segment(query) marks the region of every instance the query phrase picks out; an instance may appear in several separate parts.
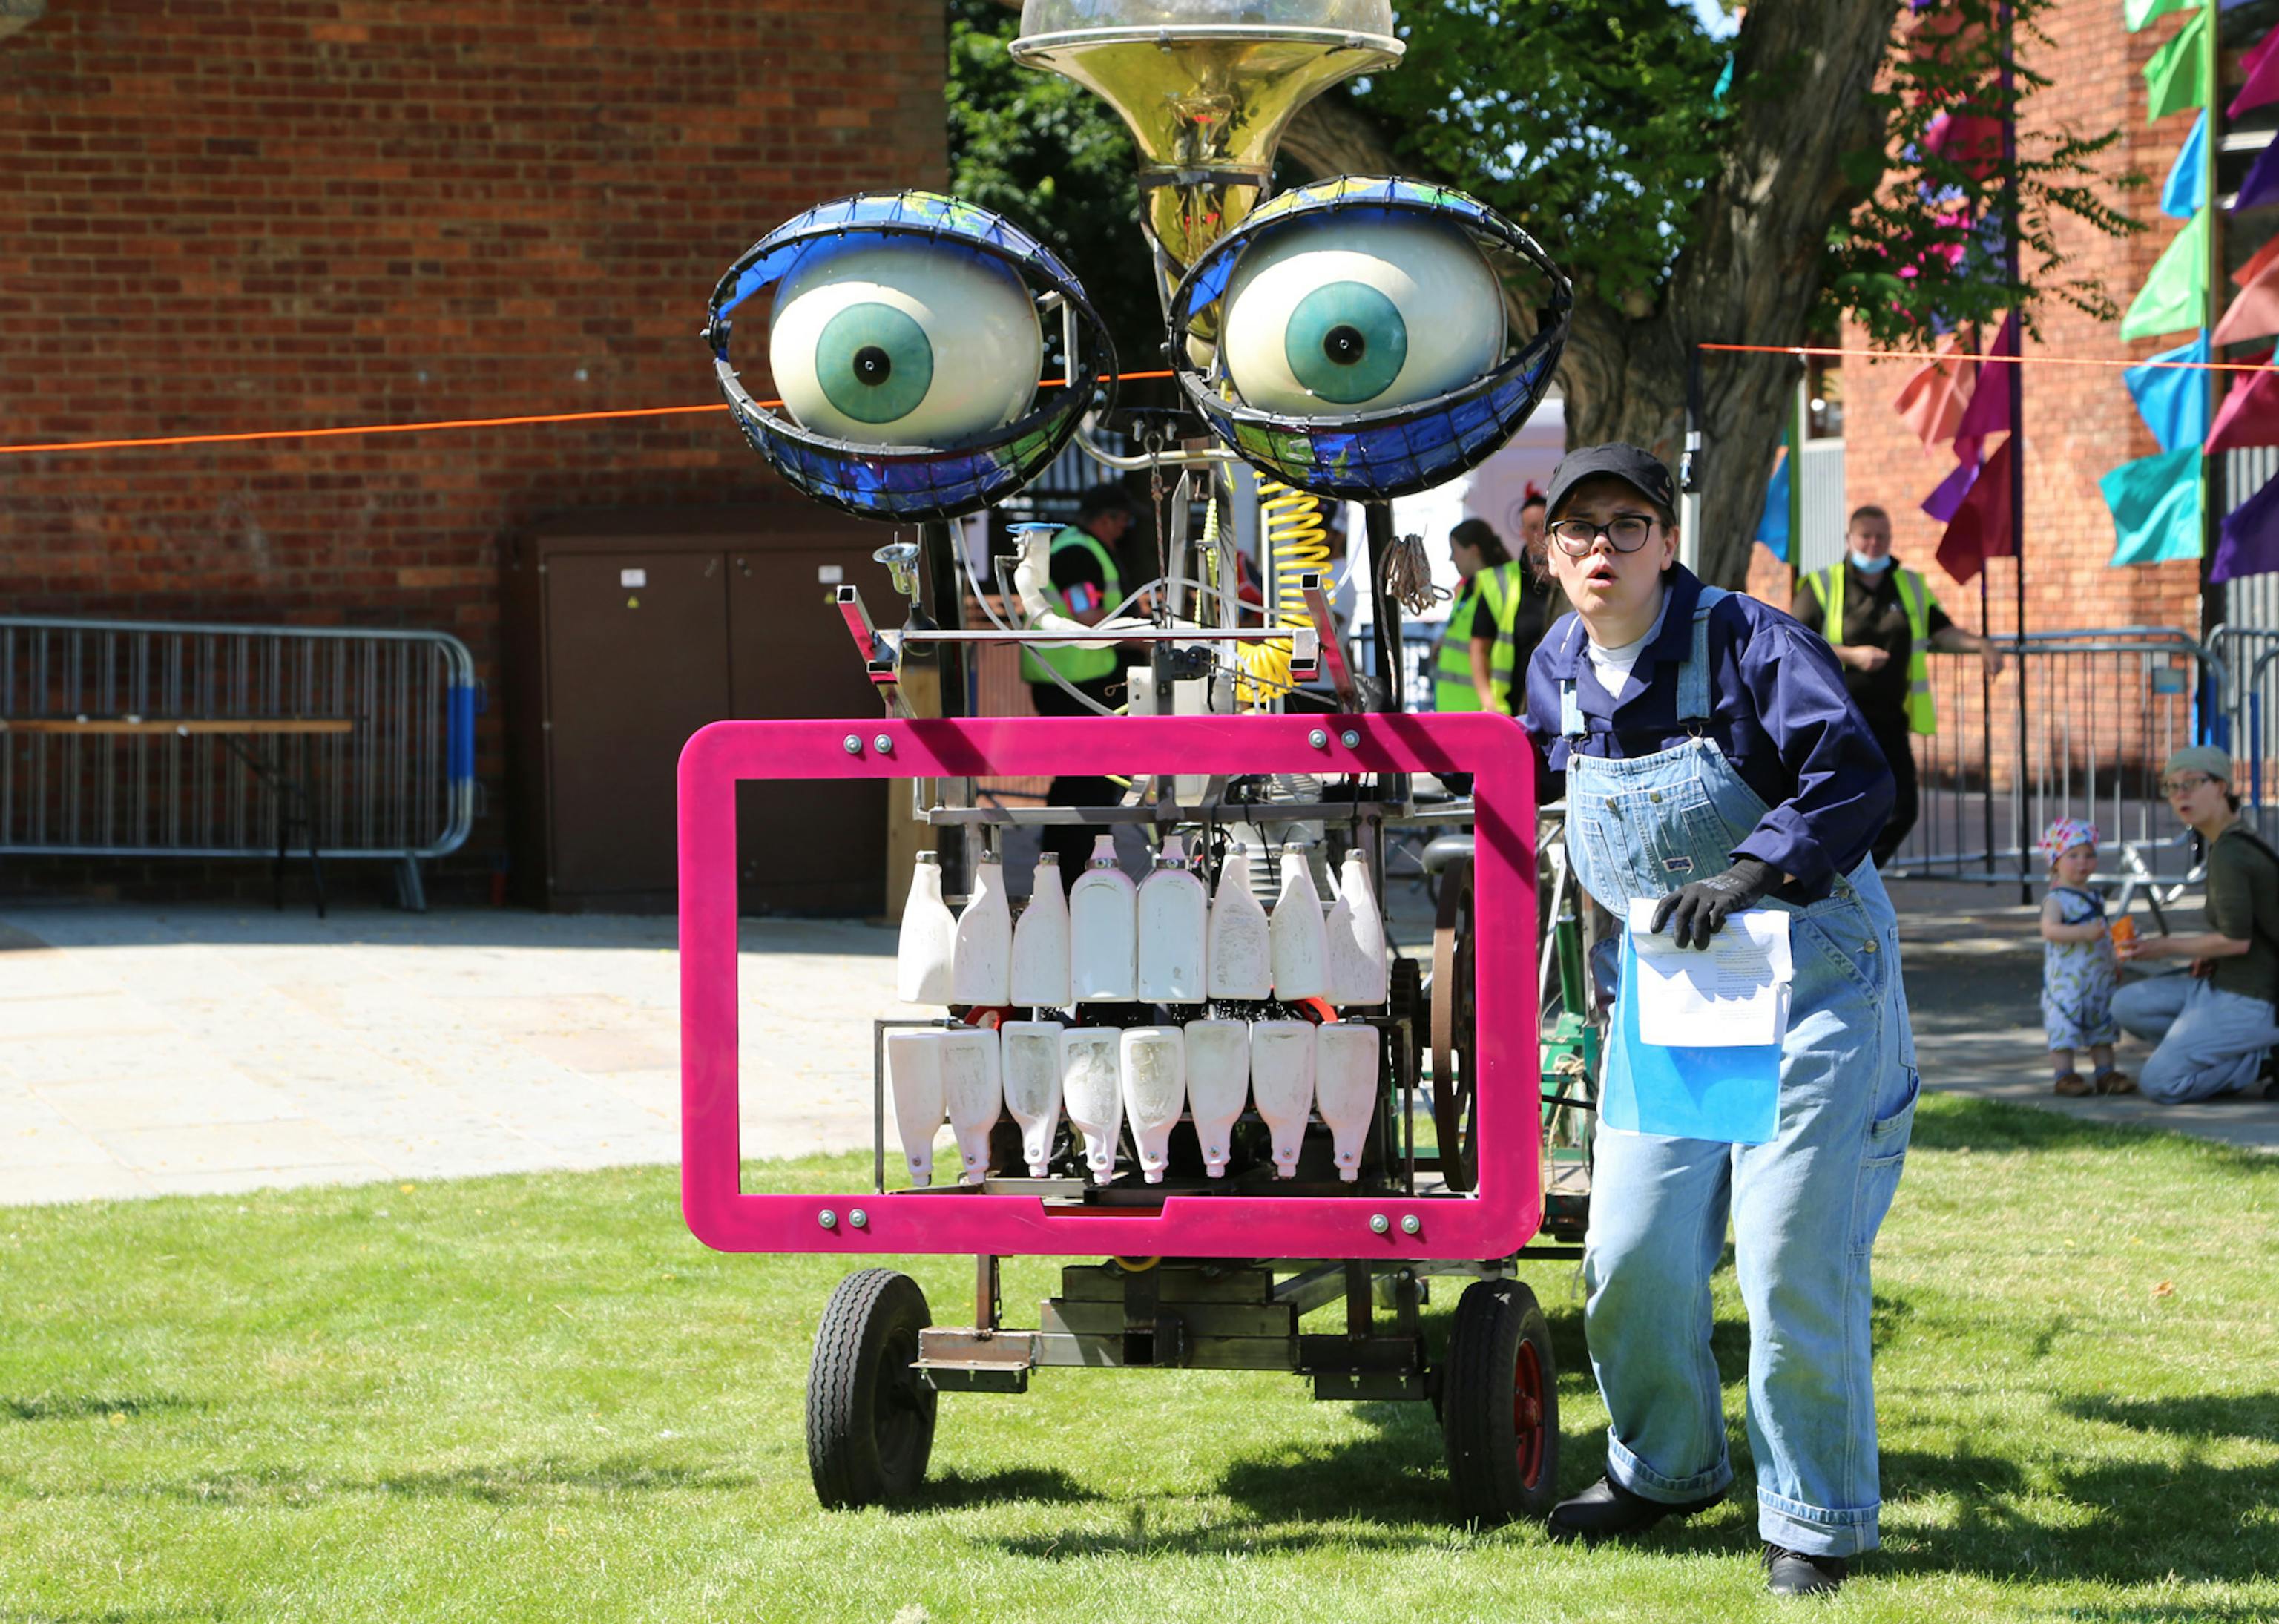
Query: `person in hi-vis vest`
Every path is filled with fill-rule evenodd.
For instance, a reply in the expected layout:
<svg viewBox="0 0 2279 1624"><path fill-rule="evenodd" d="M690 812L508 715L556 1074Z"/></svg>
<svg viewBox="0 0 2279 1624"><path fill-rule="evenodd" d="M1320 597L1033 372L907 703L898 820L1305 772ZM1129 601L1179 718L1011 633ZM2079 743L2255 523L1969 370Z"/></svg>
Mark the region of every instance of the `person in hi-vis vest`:
<svg viewBox="0 0 2279 1624"><path fill-rule="evenodd" d="M1053 607L1087 626L1101 623L1124 595L1116 548L1135 520L1132 499L1120 486L1101 483L1083 493L1075 523L1055 533L1049 548L1050 587L1045 595ZM1093 701L1112 708L1109 689L1120 684L1123 645L1021 648L1021 670L1038 716L1062 717L1096 715L1054 679L1054 672ZM1072 885L1092 848L1096 830L1084 825L1049 825L1041 830L1041 848L1058 854L1063 885ZM1109 806L1120 800L1120 787L1105 777L1063 776L1054 778L1047 794L1048 805Z"/></svg>
<svg viewBox="0 0 2279 1624"><path fill-rule="evenodd" d="M1503 578L1516 568L1500 538L1485 521L1469 517L1451 529L1448 555L1461 578L1434 655L1434 711L1447 713L1497 709L1491 680L1491 659Z"/></svg>
<svg viewBox="0 0 2279 1624"><path fill-rule="evenodd" d="M1858 508L1850 517L1845 560L1802 578L1789 610L1794 618L1827 639L1842 667L1846 688L1892 768L1896 793L1892 814L1871 853L1879 868L1887 865L1917 820L1919 794L1911 735L1935 733L1937 720L1927 657L1929 651L1977 653L1991 677L2003 670L2003 656L1994 642L1954 624L1931 595L1921 574L1898 565L1891 554L1892 527L1885 509L1871 505Z"/></svg>

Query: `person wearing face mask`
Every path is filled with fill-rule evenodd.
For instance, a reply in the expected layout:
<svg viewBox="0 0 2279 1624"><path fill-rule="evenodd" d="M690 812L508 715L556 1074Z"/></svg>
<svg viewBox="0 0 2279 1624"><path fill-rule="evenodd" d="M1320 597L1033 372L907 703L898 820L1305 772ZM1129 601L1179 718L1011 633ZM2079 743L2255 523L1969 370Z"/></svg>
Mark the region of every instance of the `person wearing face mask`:
<svg viewBox="0 0 2279 1624"><path fill-rule="evenodd" d="M2003 670L2003 656L1993 642L1956 626L1935 601L1920 574L1899 565L1891 554L1891 523L1884 509L1870 504L1855 509L1848 524L1846 558L1804 578L1790 611L1799 623L1826 637L1843 668L1846 688L1869 724L1894 773L1896 794L1893 814L1873 851L1878 867L1886 866L1918 819L1919 795L1911 734L1934 734L1938 724L1926 656L1930 651L1978 653L1991 677Z"/></svg>
<svg viewBox="0 0 2279 1624"><path fill-rule="evenodd" d="M1892 912L1868 852L1892 804L1892 776L1824 642L1777 609L1709 586L1677 563L1676 486L1661 462L1630 445L1575 450L1554 471L1549 494L1549 566L1575 609L1550 627L1529 665L1523 719L1547 796L1563 774L1569 859L1581 885L1619 920L1634 900L1654 899L1650 929L1704 949L1733 914L1756 906L1788 914L1794 970L1778 1061L1773 1138L1758 1145L1600 1129L1584 1266L1586 1340L1610 1419L1605 1475L1550 1513L1551 1536L1595 1544L1707 1509L1731 1484L1709 1286L1731 1223L1738 1283L1749 1320L1747 1428L1769 1587L1783 1596L1836 1590L1853 1557L1876 1545L1880 1489L1873 1398L1869 1252L1898 1184L1918 1088ZM1606 1067L1629 1066L1627 1027L1619 1003Z"/></svg>

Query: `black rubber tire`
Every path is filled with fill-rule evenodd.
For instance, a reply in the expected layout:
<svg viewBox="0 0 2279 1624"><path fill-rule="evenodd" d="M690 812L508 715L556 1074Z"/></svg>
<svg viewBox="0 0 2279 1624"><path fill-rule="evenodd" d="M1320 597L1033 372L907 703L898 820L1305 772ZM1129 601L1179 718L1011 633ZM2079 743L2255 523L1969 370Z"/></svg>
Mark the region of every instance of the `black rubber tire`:
<svg viewBox="0 0 2279 1624"><path fill-rule="evenodd" d="M1459 1299L1445 1366L1441 1417L1453 1489L1462 1519L1485 1527L1546 1515L1557 1498L1559 1444L1556 1375L1547 1323L1530 1288L1513 1279L1472 1283Z"/></svg>
<svg viewBox="0 0 2279 1624"><path fill-rule="evenodd" d="M932 1321L923 1291L909 1276L885 1268L866 1268L845 1277L833 1291L817 1329L807 1391L806 1427L809 1459L817 1498L825 1508L844 1509L906 1501L917 1493L925 1478L935 1428L939 1393L911 1367L919 1355L918 1333Z"/></svg>

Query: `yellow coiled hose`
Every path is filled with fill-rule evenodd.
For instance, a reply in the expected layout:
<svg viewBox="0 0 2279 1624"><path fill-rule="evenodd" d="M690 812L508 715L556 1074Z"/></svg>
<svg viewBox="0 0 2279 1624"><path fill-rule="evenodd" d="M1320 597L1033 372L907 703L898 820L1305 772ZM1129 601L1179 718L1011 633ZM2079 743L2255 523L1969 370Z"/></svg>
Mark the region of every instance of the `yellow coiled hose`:
<svg viewBox="0 0 2279 1624"><path fill-rule="evenodd" d="M1267 623L1274 626L1304 627L1312 624L1298 586L1301 574L1315 571L1327 581L1332 561L1318 498L1277 482L1262 480L1259 487L1270 571ZM1238 685L1238 699L1242 704L1262 706L1278 699L1291 688L1292 645L1280 641L1241 644L1239 656L1244 680Z"/></svg>

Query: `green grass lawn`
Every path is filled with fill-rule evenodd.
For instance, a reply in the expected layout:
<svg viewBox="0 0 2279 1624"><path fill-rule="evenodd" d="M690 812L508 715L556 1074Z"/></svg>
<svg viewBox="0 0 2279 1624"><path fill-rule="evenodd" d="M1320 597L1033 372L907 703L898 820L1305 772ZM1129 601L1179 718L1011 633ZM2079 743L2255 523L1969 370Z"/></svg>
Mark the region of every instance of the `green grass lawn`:
<svg viewBox="0 0 2279 1624"><path fill-rule="evenodd" d="M801 1428L809 1340L839 1263L710 1254L681 1226L671 1169L0 1211L0 1620L678 1619L1041 1620L1726 1619L1781 1613L1761 1592L1740 1411L1744 1328L1728 1274L1721 1276L1719 1344L1742 1493L1707 1517L1623 1551L1553 1548L1534 1526L1476 1533L1454 1525L1438 1431L1424 1405L1315 1405L1292 1376L1047 1371L1025 1397L945 1397L927 1500L903 1513L823 1513L811 1498ZM2111 1130L1994 1104L1930 1099L1877 1262L1886 1544L1820 1618L2279 1619L2279 1164L2183 1138ZM1596 1475L1603 1415L1587 1375L1572 1265L1532 1268L1561 1358L1567 1489ZM756 1167L747 1182L781 1189L855 1187L865 1164L851 1159ZM910 1261L941 1319L970 1316L971 1260ZM1004 1296L1017 1323L1055 1278L1049 1264L1009 1264ZM1456 1292L1446 1281L1430 1312L1443 1329Z"/></svg>

